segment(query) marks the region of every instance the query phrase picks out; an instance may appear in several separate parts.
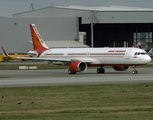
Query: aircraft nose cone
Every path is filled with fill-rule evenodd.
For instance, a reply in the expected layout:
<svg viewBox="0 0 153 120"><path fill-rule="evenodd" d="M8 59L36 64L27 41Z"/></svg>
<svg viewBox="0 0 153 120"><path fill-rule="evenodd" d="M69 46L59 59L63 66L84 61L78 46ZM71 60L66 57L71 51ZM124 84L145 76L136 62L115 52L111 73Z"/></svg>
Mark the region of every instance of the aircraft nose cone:
<svg viewBox="0 0 153 120"><path fill-rule="evenodd" d="M146 57L146 62L148 63L152 61L150 60L152 60L150 56L148 54L148 57Z"/></svg>

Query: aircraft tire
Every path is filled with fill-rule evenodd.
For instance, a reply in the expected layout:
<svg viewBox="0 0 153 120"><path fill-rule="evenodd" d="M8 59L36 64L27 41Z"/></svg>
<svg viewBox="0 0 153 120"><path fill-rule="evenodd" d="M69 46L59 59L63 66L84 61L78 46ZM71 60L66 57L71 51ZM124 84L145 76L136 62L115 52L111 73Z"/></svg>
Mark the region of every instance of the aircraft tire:
<svg viewBox="0 0 153 120"><path fill-rule="evenodd" d="M98 68L97 71L98 75L99 74L102 72L101 68Z"/></svg>
<svg viewBox="0 0 153 120"><path fill-rule="evenodd" d="M68 74L72 74L72 71L70 70L68 70Z"/></svg>
<svg viewBox="0 0 153 120"><path fill-rule="evenodd" d="M136 70L132 72L134 73L132 74L138 74L138 71Z"/></svg>
<svg viewBox="0 0 153 120"><path fill-rule="evenodd" d="M68 70L68 74L76 74L76 72L72 72L71 70Z"/></svg>
<svg viewBox="0 0 153 120"><path fill-rule="evenodd" d="M103 73L105 73L105 69L103 68L98 68L97 71L98 74Z"/></svg>
<svg viewBox="0 0 153 120"><path fill-rule="evenodd" d="M105 73L105 69L103 68L101 68L101 73Z"/></svg>

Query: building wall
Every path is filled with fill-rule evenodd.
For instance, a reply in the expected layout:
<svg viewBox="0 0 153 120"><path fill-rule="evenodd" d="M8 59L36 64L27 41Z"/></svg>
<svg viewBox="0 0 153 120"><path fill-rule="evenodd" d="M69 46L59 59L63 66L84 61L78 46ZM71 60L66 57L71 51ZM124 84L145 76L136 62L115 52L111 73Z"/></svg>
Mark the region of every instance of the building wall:
<svg viewBox="0 0 153 120"><path fill-rule="evenodd" d="M78 39L78 19L76 18L38 18L8 18L0 17L0 45L4 47L7 50L5 51L11 52L26 51L33 48L29 48L29 44L28 41L32 41L31 38L31 36L29 24L33 23L34 24L35 24L40 34L44 41L54 40L73 40ZM2 51L0 48L0 53L2 53Z"/></svg>
<svg viewBox="0 0 153 120"><path fill-rule="evenodd" d="M139 12L100 12L96 15L99 22L102 23L152 23L153 21L153 13L152 11L148 12L150 11L146 12L141 11Z"/></svg>

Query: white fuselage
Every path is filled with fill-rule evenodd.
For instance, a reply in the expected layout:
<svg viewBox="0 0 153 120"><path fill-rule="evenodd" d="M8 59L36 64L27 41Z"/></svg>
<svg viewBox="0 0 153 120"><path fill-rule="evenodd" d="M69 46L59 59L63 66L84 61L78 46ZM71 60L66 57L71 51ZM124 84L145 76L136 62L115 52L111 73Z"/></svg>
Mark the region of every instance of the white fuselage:
<svg viewBox="0 0 153 120"><path fill-rule="evenodd" d="M89 61L90 61L90 65L89 63L88 66L105 66L122 65L126 65L130 66L135 65L141 65L146 64L151 61L151 59L149 55L143 50L138 48L63 48L59 49L50 49L46 51L45 51L38 57L43 58L60 58L76 60L84 62ZM136 54L137 53L139 54Z"/></svg>

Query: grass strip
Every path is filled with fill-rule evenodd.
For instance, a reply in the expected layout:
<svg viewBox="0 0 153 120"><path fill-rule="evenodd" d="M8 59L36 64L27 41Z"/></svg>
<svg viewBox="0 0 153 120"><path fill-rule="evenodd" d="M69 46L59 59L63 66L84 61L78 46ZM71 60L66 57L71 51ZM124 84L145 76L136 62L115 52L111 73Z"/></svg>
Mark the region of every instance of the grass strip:
<svg viewBox="0 0 153 120"><path fill-rule="evenodd" d="M70 120L76 120L80 119L85 120L91 120L95 119L99 120L104 119L109 120L113 120L117 119L120 120L136 120L153 119L153 114L152 116L153 108L153 83L144 83L142 84L120 84L102 85L98 85L64 86L38 87L34 87L12 88L0 88L0 118L4 120L12 119L21 120L26 120L24 119L33 120L41 120L43 119L48 120L52 119L53 120L65 120L63 119Z"/></svg>

